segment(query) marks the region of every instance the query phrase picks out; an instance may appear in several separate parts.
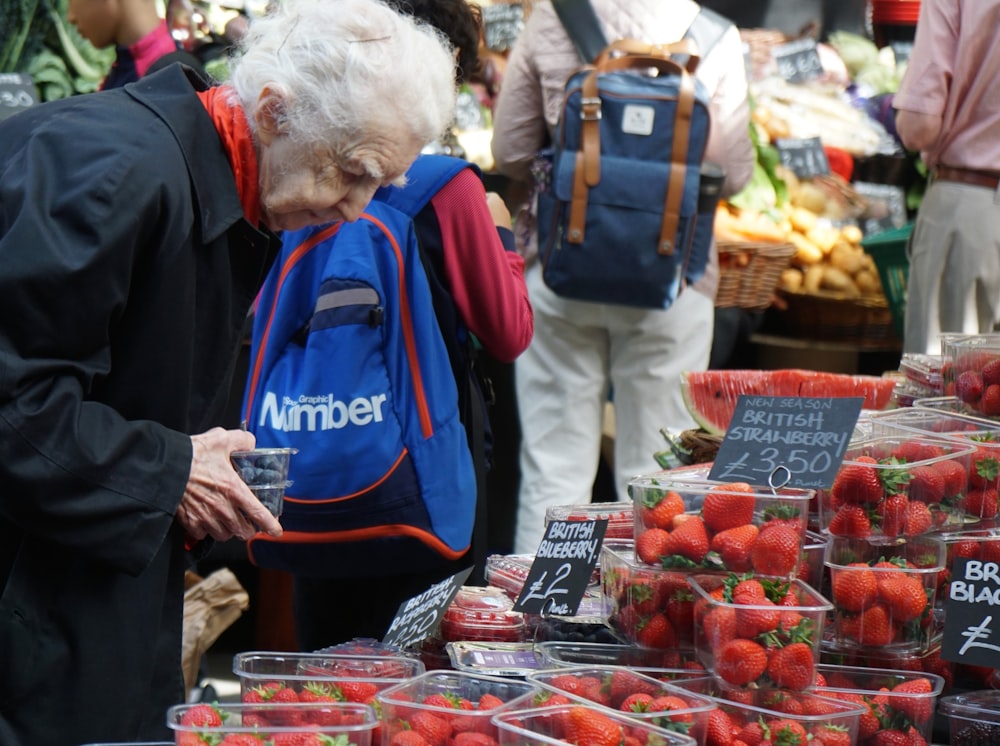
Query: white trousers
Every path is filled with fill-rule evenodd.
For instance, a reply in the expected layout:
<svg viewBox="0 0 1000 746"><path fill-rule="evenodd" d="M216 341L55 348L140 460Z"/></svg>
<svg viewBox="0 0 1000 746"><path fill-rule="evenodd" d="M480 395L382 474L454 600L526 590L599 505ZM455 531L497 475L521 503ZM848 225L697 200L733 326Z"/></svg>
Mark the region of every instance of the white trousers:
<svg viewBox="0 0 1000 746"><path fill-rule="evenodd" d="M904 345L904 352L940 354L940 332L989 333L1000 319L1000 193L990 189L943 181L932 181L921 204L908 249L909 259Z"/></svg>
<svg viewBox="0 0 1000 746"><path fill-rule="evenodd" d="M527 273L527 283L534 310L534 335L530 346L515 362L516 387L522 437L520 456L521 479L514 548L517 553L535 553L543 533L545 510L550 506L589 504L599 461L604 406L610 394L614 402L616 429L614 453L616 487L619 500L628 500L627 483L632 477L658 470L653 454L667 447L660 428L676 432L696 426L683 405L680 383L682 371L706 369L710 355L714 315L714 301L698 291L686 289L669 309L663 311L572 301L558 296L545 285L537 262Z"/></svg>

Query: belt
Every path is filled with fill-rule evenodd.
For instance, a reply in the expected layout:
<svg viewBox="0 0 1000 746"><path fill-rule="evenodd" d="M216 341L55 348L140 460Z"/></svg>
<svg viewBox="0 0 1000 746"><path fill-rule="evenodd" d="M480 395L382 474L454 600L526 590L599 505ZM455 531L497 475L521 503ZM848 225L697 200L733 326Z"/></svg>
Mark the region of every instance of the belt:
<svg viewBox="0 0 1000 746"><path fill-rule="evenodd" d="M1000 173L996 172L945 166L938 166L934 172L934 179L982 187L995 190L1000 184Z"/></svg>

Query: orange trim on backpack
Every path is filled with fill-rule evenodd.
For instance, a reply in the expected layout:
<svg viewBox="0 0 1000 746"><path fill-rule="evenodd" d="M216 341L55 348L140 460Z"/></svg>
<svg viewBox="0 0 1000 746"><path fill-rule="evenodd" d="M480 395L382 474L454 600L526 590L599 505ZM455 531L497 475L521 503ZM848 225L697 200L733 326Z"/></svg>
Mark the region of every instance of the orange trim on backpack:
<svg viewBox="0 0 1000 746"><path fill-rule="evenodd" d="M336 234L342 226L342 222L338 222L312 235L295 248L283 265L277 282L268 317L268 321L263 334L256 358L253 362L253 369L249 384L247 404L243 419L249 424L250 408L255 398L257 386L259 382L263 360L278 298L285 279L297 262L317 245L328 238Z"/></svg>
<svg viewBox="0 0 1000 746"><path fill-rule="evenodd" d="M396 524L379 526L368 528L334 532L316 533L285 531L280 538L273 538L264 533L258 533L248 541L250 545L258 541L282 544L317 544L340 543L407 536L418 540L446 558L454 560L462 557L468 551L469 546L454 551L436 536L429 532L410 525Z"/></svg>
<svg viewBox="0 0 1000 746"><path fill-rule="evenodd" d="M300 504L318 505L335 503L346 500L355 498L368 492L376 488L388 479L398 467L408 453L408 449L404 447L403 451L387 472L371 485L352 494L340 497L323 499L295 498L286 495L284 497L284 501Z"/></svg>

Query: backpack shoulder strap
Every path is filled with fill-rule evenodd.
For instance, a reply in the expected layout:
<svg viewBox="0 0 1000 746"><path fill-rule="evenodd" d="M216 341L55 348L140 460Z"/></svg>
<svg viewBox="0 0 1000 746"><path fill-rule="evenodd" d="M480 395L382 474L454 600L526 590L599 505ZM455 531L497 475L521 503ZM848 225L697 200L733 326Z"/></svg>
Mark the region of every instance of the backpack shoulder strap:
<svg viewBox="0 0 1000 746"><path fill-rule="evenodd" d="M685 38L690 39L696 44L699 57L703 60L721 39L733 24L729 19L712 10L702 6L685 34Z"/></svg>
<svg viewBox="0 0 1000 746"><path fill-rule="evenodd" d="M552 0L552 4L561 22L574 44L580 57L584 62L589 64L597 58L607 45L607 41L598 19L589 0Z"/></svg>
<svg viewBox="0 0 1000 746"><path fill-rule="evenodd" d="M406 188L390 186L379 189L375 195L375 199L396 209L411 217L415 217L428 203L439 190L464 168L471 168L479 174L479 168L468 161L450 156L436 155L420 155L406 173Z"/></svg>

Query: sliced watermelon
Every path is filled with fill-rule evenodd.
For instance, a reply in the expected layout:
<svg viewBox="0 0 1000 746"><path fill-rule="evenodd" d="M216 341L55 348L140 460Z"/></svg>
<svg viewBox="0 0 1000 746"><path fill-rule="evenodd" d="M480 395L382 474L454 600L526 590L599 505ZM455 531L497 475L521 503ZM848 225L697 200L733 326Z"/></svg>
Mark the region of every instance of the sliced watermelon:
<svg viewBox="0 0 1000 746"><path fill-rule="evenodd" d="M704 430L714 434L724 434L734 413L739 395L830 397L864 397L863 409L882 410L889 404L896 382L894 378L851 374L842 374L800 369L781 369L777 370L722 370L692 371L682 374L682 390L685 403L692 417Z"/></svg>

